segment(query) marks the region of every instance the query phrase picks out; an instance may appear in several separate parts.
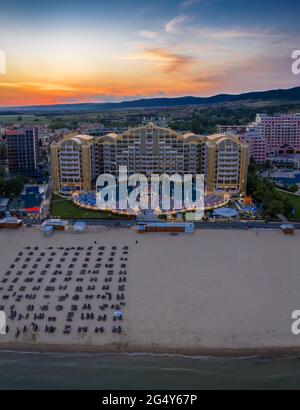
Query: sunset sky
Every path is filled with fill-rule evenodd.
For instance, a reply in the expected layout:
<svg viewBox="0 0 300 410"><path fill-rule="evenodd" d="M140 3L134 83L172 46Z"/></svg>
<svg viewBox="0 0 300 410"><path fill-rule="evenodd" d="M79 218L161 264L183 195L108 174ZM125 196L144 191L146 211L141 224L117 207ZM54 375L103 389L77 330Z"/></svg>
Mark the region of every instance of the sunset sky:
<svg viewBox="0 0 300 410"><path fill-rule="evenodd" d="M100 0L70 1L11 0L0 4L0 48L6 53L7 75L0 75L0 106L10 106L60 103L121 101L149 97L194 95L205 96L221 93L237 93L249 91L300 86L300 76L294 76L291 71L291 55L293 50L300 49L300 2L293 0L147 0Z"/></svg>

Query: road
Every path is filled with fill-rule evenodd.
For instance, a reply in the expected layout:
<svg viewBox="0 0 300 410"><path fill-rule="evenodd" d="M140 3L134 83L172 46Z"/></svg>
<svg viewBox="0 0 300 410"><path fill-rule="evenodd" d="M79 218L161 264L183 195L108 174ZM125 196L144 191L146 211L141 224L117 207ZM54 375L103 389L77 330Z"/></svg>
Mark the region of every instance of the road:
<svg viewBox="0 0 300 410"><path fill-rule="evenodd" d="M249 222L232 221L228 222L195 222L196 229L235 229L239 230L258 229L279 229L283 222L271 222L267 223L259 222ZM124 227L130 227L135 225L137 223L134 221L130 221L106 220L92 220L88 219L86 220L80 219L80 221L84 221L87 225L92 226L100 226L113 227L117 226ZM300 223L292 223L296 230L300 230Z"/></svg>

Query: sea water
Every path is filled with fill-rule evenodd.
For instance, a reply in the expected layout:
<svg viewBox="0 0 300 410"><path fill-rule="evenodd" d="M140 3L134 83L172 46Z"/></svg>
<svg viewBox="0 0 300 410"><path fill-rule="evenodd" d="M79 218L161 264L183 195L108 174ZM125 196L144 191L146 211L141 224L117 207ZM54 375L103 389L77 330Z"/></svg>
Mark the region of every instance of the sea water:
<svg viewBox="0 0 300 410"><path fill-rule="evenodd" d="M123 355L99 354L28 353L0 352L0 389L91 389L95 390L108 389L112 390L123 389L144 389L148 390L161 389L175 390L184 389L284 389L298 389L300 385L300 358L296 357L276 358L264 358L260 357L244 358L218 358L136 354Z"/></svg>

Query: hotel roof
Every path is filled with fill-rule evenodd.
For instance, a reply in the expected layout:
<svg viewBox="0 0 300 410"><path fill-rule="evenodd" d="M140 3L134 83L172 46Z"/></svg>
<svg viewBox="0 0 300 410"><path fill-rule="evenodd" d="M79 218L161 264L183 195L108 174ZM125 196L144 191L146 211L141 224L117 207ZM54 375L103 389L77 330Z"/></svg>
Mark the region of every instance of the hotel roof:
<svg viewBox="0 0 300 410"><path fill-rule="evenodd" d="M72 133L74 134L69 134L65 136L62 140L57 143L55 142L52 143L53 146L58 145L60 146L61 144L66 142L69 141L73 141L80 145L83 144L90 144L94 142L94 137L84 134L80 134Z"/></svg>
<svg viewBox="0 0 300 410"><path fill-rule="evenodd" d="M217 144L218 144L225 140L231 140L239 144L240 144L240 141L238 137L234 135L222 134L214 134L206 137L207 141L207 142L211 142Z"/></svg>
<svg viewBox="0 0 300 410"><path fill-rule="evenodd" d="M147 129L147 130L151 129L155 129L167 133L172 136L182 140L187 143L195 142L199 142L202 137L191 132L183 133L185 134L179 133L169 128L160 127L155 124L150 122L149 124L133 128L129 128L128 130L123 133L118 134L112 132L97 138L97 141L100 142L114 143L116 140L120 140L125 137L131 137L135 136L138 131Z"/></svg>

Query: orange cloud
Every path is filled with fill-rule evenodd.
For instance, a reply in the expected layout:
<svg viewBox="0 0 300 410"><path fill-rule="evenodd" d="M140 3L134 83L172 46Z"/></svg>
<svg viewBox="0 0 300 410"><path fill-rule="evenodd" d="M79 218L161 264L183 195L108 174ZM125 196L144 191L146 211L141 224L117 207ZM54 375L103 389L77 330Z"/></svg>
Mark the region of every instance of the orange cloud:
<svg viewBox="0 0 300 410"><path fill-rule="evenodd" d="M181 71L187 66L192 63L194 59L192 57L177 53L171 52L161 48L150 48L145 50L145 56L157 60L162 64L163 70L167 73L172 73Z"/></svg>
<svg viewBox="0 0 300 410"><path fill-rule="evenodd" d="M148 77L120 79L115 81L111 84L104 84L104 81L92 79L89 84L84 83L78 84L63 84L59 85L46 87L42 85L23 83L0 83L0 106L15 106L65 103L119 101L126 99L130 99L161 96L162 95L175 96L187 94L208 93L213 84L213 79L199 76L194 79L188 76L184 76L180 81L176 81L174 75L165 76L165 74L157 75L153 74L153 76ZM171 69L168 62L167 70Z"/></svg>

